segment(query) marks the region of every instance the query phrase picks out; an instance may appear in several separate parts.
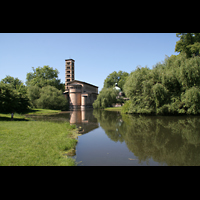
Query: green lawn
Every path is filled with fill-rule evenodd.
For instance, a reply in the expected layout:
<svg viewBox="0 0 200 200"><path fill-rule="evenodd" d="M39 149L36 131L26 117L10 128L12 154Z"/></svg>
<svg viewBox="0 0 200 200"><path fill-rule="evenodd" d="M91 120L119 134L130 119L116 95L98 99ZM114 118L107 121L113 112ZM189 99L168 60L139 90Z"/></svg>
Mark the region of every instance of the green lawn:
<svg viewBox="0 0 200 200"><path fill-rule="evenodd" d="M62 110L58 110L42 109L31 109L26 112L21 114L15 113L14 112L14 116L13 121L19 121L30 120L28 116L29 115L46 115L60 113L61 111ZM11 121L11 113L8 114L0 113L0 121Z"/></svg>
<svg viewBox="0 0 200 200"><path fill-rule="evenodd" d="M67 152L75 148L77 142L76 138L78 134L75 125L71 126L68 122L58 123L54 122L38 121L31 121L23 115L15 114L12 122L10 118L10 114L0 114L0 166L38 166L62 166L60 165L68 166L75 165L75 161L73 159L66 156ZM43 114L52 113L55 111L37 109L33 114Z"/></svg>
<svg viewBox="0 0 200 200"><path fill-rule="evenodd" d="M30 114L43 115L56 113L60 113L61 111L62 110L57 110L43 109L33 109L29 110L26 114Z"/></svg>

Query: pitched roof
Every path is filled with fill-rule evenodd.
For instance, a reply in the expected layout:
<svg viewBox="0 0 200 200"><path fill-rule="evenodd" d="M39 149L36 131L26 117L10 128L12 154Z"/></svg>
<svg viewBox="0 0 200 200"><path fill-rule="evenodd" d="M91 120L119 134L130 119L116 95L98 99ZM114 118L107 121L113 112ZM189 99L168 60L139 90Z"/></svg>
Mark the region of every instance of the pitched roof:
<svg viewBox="0 0 200 200"><path fill-rule="evenodd" d="M78 82L84 84L86 84L97 88L99 87L88 83L77 80L75 80L68 82L67 86L68 85L75 83L73 82Z"/></svg>

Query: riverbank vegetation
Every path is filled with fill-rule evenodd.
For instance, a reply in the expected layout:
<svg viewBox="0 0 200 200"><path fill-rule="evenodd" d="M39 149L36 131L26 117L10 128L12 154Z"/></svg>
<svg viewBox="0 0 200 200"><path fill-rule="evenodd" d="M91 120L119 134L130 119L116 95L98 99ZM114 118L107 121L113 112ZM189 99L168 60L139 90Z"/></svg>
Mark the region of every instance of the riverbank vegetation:
<svg viewBox="0 0 200 200"><path fill-rule="evenodd" d="M149 114L153 113L160 114L196 114L200 113L200 57L196 56L191 58L187 58L186 54L179 54L179 55L166 58L163 64L159 63L151 69L147 68L138 68L133 72L128 77L124 87L124 91L130 99L123 107L122 112L127 113L145 113Z"/></svg>
<svg viewBox="0 0 200 200"><path fill-rule="evenodd" d="M175 51L181 53L178 55L172 55L165 58L164 62L155 64L152 69L145 67L137 67L137 69L129 74L122 76L124 80L122 81L121 77L115 78L118 73L114 72L107 76L104 82L104 86L97 99L93 104L94 108L103 108L111 106L113 103L117 103L116 97L112 90L114 87L113 83L118 80L118 82L123 83L121 86L126 97L128 97L130 101L125 101L125 104L122 109L122 113L131 113L154 114L159 114L163 115L168 114L200 114L200 58L199 54L200 50L200 33L177 33L176 36L180 38L175 47ZM110 96L106 93L110 92Z"/></svg>

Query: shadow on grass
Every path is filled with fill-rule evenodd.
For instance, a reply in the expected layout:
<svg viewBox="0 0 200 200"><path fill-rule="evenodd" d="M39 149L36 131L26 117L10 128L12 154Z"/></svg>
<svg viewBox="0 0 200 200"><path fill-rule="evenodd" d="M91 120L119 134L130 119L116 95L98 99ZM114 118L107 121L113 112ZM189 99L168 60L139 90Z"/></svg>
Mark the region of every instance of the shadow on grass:
<svg viewBox="0 0 200 200"><path fill-rule="evenodd" d="M14 118L12 119L8 117L0 117L0 121L30 121L28 119Z"/></svg>

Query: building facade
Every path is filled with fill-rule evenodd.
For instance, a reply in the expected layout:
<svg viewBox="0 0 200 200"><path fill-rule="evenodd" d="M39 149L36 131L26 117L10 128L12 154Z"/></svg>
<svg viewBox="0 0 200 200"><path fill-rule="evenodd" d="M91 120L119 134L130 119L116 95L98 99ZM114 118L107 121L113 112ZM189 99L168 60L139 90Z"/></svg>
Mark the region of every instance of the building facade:
<svg viewBox="0 0 200 200"><path fill-rule="evenodd" d="M98 92L98 87L94 85L84 82L76 80L74 80L75 75L74 74L74 62L76 62L72 59L68 59L64 61L66 61L65 70L65 90L64 94L67 99L68 99L70 107L70 110L82 109L83 110L86 108L92 107L92 105L97 98Z"/></svg>

